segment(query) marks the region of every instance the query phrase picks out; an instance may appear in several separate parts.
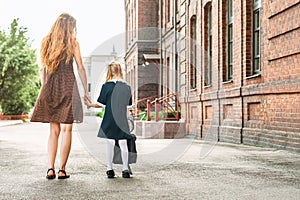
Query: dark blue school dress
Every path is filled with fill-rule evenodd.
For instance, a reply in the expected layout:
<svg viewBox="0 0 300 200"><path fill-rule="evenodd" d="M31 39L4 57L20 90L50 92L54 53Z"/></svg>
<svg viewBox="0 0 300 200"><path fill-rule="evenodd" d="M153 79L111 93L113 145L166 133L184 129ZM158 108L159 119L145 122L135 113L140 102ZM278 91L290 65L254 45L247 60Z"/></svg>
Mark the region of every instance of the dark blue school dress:
<svg viewBox="0 0 300 200"><path fill-rule="evenodd" d="M128 84L122 81L109 81L102 85L101 91L97 101L102 104L106 105L105 110L104 116L98 133L98 137L118 140L123 139L130 139L131 137L128 124L127 115L127 106L132 104L131 88Z"/></svg>

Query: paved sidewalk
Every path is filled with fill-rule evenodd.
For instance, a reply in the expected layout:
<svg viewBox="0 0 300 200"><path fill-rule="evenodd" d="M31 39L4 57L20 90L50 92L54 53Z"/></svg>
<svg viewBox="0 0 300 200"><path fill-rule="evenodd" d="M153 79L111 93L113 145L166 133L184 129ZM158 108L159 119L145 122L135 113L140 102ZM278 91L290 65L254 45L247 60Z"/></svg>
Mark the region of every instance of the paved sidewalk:
<svg viewBox="0 0 300 200"><path fill-rule="evenodd" d="M138 163L132 165L134 175L129 179L122 179L121 174L121 165L114 165L117 176L115 179L106 179L105 153L102 139L96 138L97 129L95 124L90 123L82 130L78 125L73 134L73 143L67 169L71 176L69 180L49 180L45 179L47 167L47 138L49 129L48 124L36 123L25 123L18 125L0 127L0 199L106 199L227 199L281 199L300 199L300 154L278 150L222 143L206 143L190 138L174 140L137 139L138 151ZM180 149L174 155L174 149Z"/></svg>

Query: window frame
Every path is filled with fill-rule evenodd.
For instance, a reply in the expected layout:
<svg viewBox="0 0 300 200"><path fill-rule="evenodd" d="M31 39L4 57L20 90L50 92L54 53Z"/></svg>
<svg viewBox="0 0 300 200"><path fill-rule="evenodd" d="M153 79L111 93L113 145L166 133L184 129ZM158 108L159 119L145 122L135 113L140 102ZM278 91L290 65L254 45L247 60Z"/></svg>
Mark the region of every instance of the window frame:
<svg viewBox="0 0 300 200"><path fill-rule="evenodd" d="M170 23L171 19L170 20L171 16L171 0L166 0L166 23Z"/></svg>
<svg viewBox="0 0 300 200"><path fill-rule="evenodd" d="M232 80L233 70L233 12L232 5L233 1L231 0L227 0L226 3L227 3L226 8L226 48L226 81L228 81Z"/></svg>
<svg viewBox="0 0 300 200"><path fill-rule="evenodd" d="M208 39L207 37L208 42L207 43L208 47L207 56L208 61L207 65L207 86L210 86L212 83L212 5L209 5L207 9L208 25L207 23Z"/></svg>
<svg viewBox="0 0 300 200"><path fill-rule="evenodd" d="M191 29L190 38L191 42L190 43L191 47L190 48L191 53L190 54L190 85L191 89L196 89L197 85L197 20L196 15L193 15L190 20L190 31Z"/></svg>
<svg viewBox="0 0 300 200"><path fill-rule="evenodd" d="M88 83L88 92L91 92L91 83Z"/></svg>
<svg viewBox="0 0 300 200"><path fill-rule="evenodd" d="M261 50L260 45L261 47L260 38L261 34L260 30L261 22L260 23L261 17L261 1L259 0L253 0L252 22L252 65L251 69L252 71L252 75L255 75L260 74L261 70L261 65L260 52Z"/></svg>

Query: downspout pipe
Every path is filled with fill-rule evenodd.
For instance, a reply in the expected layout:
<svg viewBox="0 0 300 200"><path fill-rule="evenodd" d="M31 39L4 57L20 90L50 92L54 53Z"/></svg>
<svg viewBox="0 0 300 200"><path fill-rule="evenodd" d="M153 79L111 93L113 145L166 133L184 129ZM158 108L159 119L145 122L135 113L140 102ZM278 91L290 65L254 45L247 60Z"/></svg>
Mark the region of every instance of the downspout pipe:
<svg viewBox="0 0 300 200"><path fill-rule="evenodd" d="M179 91L178 86L179 84L178 80L179 82L178 71L178 57L177 40L177 12L178 8L177 4L177 0L174 0L174 61L175 71L174 69L175 73L175 92L177 93ZM176 110L178 109L177 107Z"/></svg>
<svg viewBox="0 0 300 200"><path fill-rule="evenodd" d="M162 97L163 95L163 62L162 64L163 60L163 54L162 47L163 49L162 40L162 0L159 0L159 27L160 35L159 33L160 40L159 38L160 42L160 65L159 70L160 68L159 77L159 97Z"/></svg>
<svg viewBox="0 0 300 200"><path fill-rule="evenodd" d="M240 138L240 143L243 144L243 137L244 119L244 98L242 92L243 87L244 71L243 73L244 67L243 63L244 61L244 53L243 55L244 47L244 41L243 37L244 31L243 27L241 33L242 43L241 48L242 50L241 55L242 53L241 59L242 57L241 70L241 84L240 88L241 106L241 121ZM242 6L241 13L241 26L243 26L244 17L244 10L243 12L244 6L244 0L241 0L241 8Z"/></svg>

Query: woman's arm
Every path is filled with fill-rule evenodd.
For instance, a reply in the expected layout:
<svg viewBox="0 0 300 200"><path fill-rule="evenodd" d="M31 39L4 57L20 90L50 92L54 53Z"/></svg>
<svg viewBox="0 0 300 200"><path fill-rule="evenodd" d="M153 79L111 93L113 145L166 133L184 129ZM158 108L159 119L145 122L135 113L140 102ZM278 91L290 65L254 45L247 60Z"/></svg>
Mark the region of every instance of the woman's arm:
<svg viewBox="0 0 300 200"><path fill-rule="evenodd" d="M41 83L43 86L45 78L46 74L46 70L45 67L41 66L39 70L40 80L41 78Z"/></svg>
<svg viewBox="0 0 300 200"><path fill-rule="evenodd" d="M87 86L87 78L85 69L83 65L82 60L79 44L76 40L76 43L74 51L74 57L77 65L78 73L84 88L84 93L85 97L89 99L90 101L90 99Z"/></svg>

